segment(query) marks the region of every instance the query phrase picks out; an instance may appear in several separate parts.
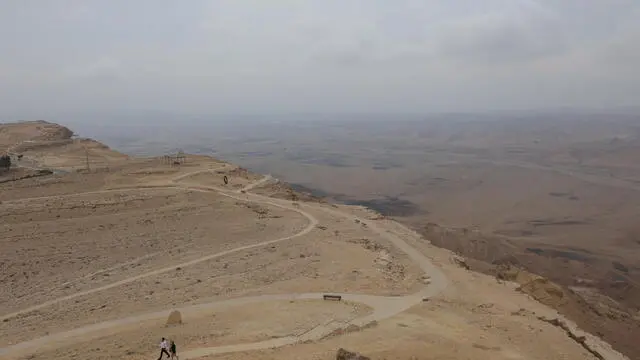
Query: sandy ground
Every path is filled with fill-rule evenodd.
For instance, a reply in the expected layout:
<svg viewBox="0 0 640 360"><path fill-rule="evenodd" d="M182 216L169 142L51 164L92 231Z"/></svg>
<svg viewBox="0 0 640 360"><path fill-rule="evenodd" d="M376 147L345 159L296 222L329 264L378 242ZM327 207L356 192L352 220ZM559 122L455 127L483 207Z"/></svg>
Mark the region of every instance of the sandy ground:
<svg viewBox="0 0 640 360"><path fill-rule="evenodd" d="M213 253L236 246L251 243L263 238L292 234L305 224L305 218L282 210L265 207L252 207L244 203L211 194L206 195L172 190L144 190L140 192L112 192L96 195L13 202L3 202L0 206L0 214L5 220L2 225L4 249L0 258L4 265L3 281L9 285L2 290L8 295L2 297L4 306L9 309L35 304L107 282L111 282L146 270L199 256L203 253ZM39 243L38 239L48 239L47 244ZM77 277L86 277L78 282Z"/></svg>
<svg viewBox="0 0 640 360"><path fill-rule="evenodd" d="M559 315L525 295L514 291L514 285L460 268L447 250L439 249L409 229L362 208L271 198L250 193L251 187L262 178L211 158L189 156L182 166L173 166L156 159L113 161L108 169L89 174L64 174L4 187L0 206L3 285L0 306L0 357L11 359L99 359L110 358L139 359L157 355L157 342L161 336L176 338L183 359L196 358L237 359L330 359L341 345L380 359L596 359L562 329L537 319L541 316L560 319ZM174 309L184 309L184 324L164 328L167 313ZM608 359L624 359L592 336L587 341ZM56 163L77 161L64 149L55 148ZM344 302L321 301L322 293L343 293ZM219 184L221 175L240 187Z"/></svg>
<svg viewBox="0 0 640 360"><path fill-rule="evenodd" d="M324 323L334 321L345 321L372 312L366 306L341 302L328 302L320 300L278 301L231 307L214 311L201 311L182 317L182 325L166 325L165 319L147 321L116 329L117 333L98 338L73 347L41 353L31 359L75 359L81 357L112 357L132 359L144 359L157 355L158 334L173 340L183 348L196 348L200 347L254 342L296 334L302 334Z"/></svg>

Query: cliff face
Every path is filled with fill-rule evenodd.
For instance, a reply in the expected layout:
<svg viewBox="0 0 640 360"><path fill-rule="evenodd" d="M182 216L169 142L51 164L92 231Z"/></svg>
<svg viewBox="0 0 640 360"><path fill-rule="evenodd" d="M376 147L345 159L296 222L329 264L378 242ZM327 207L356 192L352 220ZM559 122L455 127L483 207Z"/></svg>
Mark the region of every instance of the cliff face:
<svg viewBox="0 0 640 360"><path fill-rule="evenodd" d="M536 300L558 311L577 324L584 330L601 337L618 350L635 358L640 357L640 350L637 345L637 338L640 334L640 323L636 318L637 309L628 303L637 302L635 281L622 271L617 271L615 278L622 289L617 293L607 289L606 284L613 287L614 283L606 279L610 262L606 259L599 259L592 254L588 262L577 261L582 254L565 249L561 250L530 245L523 245L506 237L463 228L449 228L430 223L421 228L421 233L435 245L446 248L466 257L471 270L493 275L500 280L515 282L519 285L518 291L529 295ZM570 270L588 266L592 276L603 274L598 281L572 278ZM627 302L619 301L618 293L625 294ZM625 271L624 264L617 266Z"/></svg>

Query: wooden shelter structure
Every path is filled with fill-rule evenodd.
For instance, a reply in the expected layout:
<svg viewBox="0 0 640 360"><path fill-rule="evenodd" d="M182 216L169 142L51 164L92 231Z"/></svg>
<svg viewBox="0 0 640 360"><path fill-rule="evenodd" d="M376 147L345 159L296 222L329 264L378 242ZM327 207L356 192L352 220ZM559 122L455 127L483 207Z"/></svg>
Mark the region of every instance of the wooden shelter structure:
<svg viewBox="0 0 640 360"><path fill-rule="evenodd" d="M163 164L167 164L172 166L184 164L186 161L186 156L184 152L180 149L174 154L164 155L162 159Z"/></svg>

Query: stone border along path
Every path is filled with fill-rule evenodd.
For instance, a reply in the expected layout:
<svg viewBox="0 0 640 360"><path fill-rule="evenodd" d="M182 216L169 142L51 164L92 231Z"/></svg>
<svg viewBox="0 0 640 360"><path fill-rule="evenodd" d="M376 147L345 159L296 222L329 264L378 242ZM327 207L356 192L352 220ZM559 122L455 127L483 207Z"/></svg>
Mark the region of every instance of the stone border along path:
<svg viewBox="0 0 640 360"><path fill-rule="evenodd" d="M298 203L294 206L285 200L279 200L262 195L250 193L236 194L244 192L272 179L269 175L230 194L228 189L210 186L179 184L177 182L199 173L213 172L231 165L225 164L221 167L191 172L172 179L167 185L132 188L113 189L66 195L61 195L15 200L24 201L48 198L145 189L180 189L190 191L210 192L215 191L221 195L241 201L259 202L299 213L309 220L308 225L298 233L285 237L245 246L209 255L190 261L138 275L103 286L56 299L9 314L0 316L0 321L11 318L67 300L112 288L173 270L177 267L185 267L240 251L282 242L308 234L318 223L317 218L300 208L312 208L342 217L367 223L370 230L375 232L408 255L431 278L431 282L418 292L404 296L381 296L361 294L337 293L345 301L365 304L373 308L373 313L344 323L327 322L300 334L253 343L240 344L193 349L180 352L181 359L192 359L209 355L280 347L306 341L321 339L336 330L351 325L362 326L388 318L422 302L424 298L433 297L446 288L447 282L445 275L422 254L391 231L378 227L373 220L366 220L344 212L327 208L318 204L306 203ZM303 293L268 295L236 298L178 308L174 307L170 309L103 322L49 335L9 346L0 350L1 356L34 354L39 350L50 350L75 343L88 341L102 335L100 331L135 324L141 321L165 318L171 310L177 309L186 315L200 311L267 301L274 301L312 299L322 299L325 293ZM408 230L407 234L414 234Z"/></svg>

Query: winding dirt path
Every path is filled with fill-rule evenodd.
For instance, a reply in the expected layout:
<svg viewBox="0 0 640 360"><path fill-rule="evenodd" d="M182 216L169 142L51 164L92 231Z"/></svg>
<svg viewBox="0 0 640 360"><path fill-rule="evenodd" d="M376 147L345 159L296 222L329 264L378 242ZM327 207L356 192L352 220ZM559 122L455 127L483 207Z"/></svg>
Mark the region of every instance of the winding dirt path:
<svg viewBox="0 0 640 360"><path fill-rule="evenodd" d="M318 219L302 208L317 210L354 220L367 223L370 230L377 233L405 253L431 278L431 282L418 292L404 296L378 296L361 294L337 293L346 301L361 303L373 308L373 313L344 323L331 322L314 328L298 336L283 337L260 342L193 349L180 353L181 359L191 359L209 355L278 347L306 341L320 339L337 329L351 325L362 326L391 317L441 292L447 285L447 280L444 274L421 253L407 243L396 233L379 226L373 220L363 219L341 211L310 203L292 204L286 201L246 192L270 180L271 176L266 176L260 180L246 186L240 190L241 194L219 187L178 183L198 173L212 172L228 166L227 163L221 167L191 172L174 178L164 186L154 186L149 188L179 189L204 192L217 191L220 195L242 201L259 202L301 214L309 220L307 226L298 233L288 236L204 256L197 259L148 272L103 286L48 301L44 303L1 316L0 321L50 306L63 301L109 289L173 270L177 267L185 267L241 251L286 241L308 234L318 223ZM9 346L0 350L0 355L7 356L25 355L48 349L53 349L79 342L85 342L100 336L107 330L111 331L147 320L165 318L171 310L178 309L186 315L200 311L260 302L302 299L322 299L325 293L303 293L270 295L237 298L160 311L117 319L45 336ZM111 189L86 193L96 194L135 189ZM49 198L60 196L51 196L20 200L23 201ZM83 194L73 194L69 196L77 196Z"/></svg>
<svg viewBox="0 0 640 360"><path fill-rule="evenodd" d="M260 186L265 183L273 179L274 178L270 175L267 175L255 182L249 184L243 188L238 191L239 192L246 192L251 190L256 187Z"/></svg>

